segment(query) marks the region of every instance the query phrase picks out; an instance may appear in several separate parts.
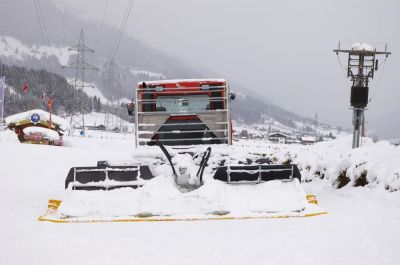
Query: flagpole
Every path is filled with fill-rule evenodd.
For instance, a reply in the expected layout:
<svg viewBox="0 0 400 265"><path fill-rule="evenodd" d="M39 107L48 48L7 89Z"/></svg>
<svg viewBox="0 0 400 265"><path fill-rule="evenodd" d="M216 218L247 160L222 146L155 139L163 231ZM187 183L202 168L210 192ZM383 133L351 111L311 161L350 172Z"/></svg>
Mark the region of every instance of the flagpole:
<svg viewBox="0 0 400 265"><path fill-rule="evenodd" d="M0 87L0 92L1 108L0 124L1 128L0 129L2 129L4 122L4 92L5 80L5 76L1 76L3 77L0 77L0 83L1 81Z"/></svg>
<svg viewBox="0 0 400 265"><path fill-rule="evenodd" d="M53 127L52 126L52 98L51 95L48 102L49 114L50 114L49 117L49 128Z"/></svg>

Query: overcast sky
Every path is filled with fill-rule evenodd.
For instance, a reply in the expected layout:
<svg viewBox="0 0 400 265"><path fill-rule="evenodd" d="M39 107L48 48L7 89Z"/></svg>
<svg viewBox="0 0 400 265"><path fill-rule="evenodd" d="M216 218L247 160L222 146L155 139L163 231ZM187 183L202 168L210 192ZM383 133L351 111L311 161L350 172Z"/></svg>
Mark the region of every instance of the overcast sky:
<svg viewBox="0 0 400 265"><path fill-rule="evenodd" d="M383 49L383 42L388 42L389 48L393 53L386 63L381 81L382 67L370 87L372 100L366 118L373 116L378 117L388 113L400 114L400 45L400 0L337 0L333 1L313 0L302 1L298 0L234 0L135 0L133 9L125 32L147 44L192 65L212 70L228 80L233 80L263 95L275 103L300 114L312 117L317 111L321 120L351 126L351 113L349 109L349 98L350 82L345 80L336 56L332 51L336 47L339 40L348 41L342 44L348 46L353 42L363 41ZM90 17L101 20L107 0L54 0L64 2ZM105 19L107 23L117 26L121 23L122 15L127 6L128 0L110 0ZM346 64L346 57L341 57L342 63Z"/></svg>

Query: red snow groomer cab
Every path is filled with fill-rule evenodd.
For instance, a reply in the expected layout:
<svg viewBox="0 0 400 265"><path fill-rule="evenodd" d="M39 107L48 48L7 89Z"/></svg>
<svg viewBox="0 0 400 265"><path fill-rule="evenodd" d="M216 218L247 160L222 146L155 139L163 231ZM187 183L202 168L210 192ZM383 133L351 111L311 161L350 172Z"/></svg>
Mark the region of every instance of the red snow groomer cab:
<svg viewBox="0 0 400 265"><path fill-rule="evenodd" d="M232 139L231 137L232 133L229 103L236 96L229 89L224 79L191 79L187 80L168 80L141 82L137 86L135 101L129 104L128 108L130 115L135 115L136 134L136 145L155 145L157 140L165 145L187 145L210 144L231 144Z"/></svg>

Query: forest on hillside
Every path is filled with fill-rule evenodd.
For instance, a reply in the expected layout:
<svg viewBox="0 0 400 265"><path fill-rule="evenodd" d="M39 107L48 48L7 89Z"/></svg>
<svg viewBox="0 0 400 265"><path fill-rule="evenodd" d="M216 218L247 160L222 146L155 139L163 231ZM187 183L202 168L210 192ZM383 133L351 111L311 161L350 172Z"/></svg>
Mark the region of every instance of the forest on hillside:
<svg viewBox="0 0 400 265"><path fill-rule="evenodd" d="M94 111L99 112L107 110L111 113L120 113L124 114L124 112L118 112L117 108L122 106L109 107L101 103L99 98L95 96L91 97L82 91L74 88L74 86L67 82L66 78L58 74L52 73L45 70L37 70L19 66L7 65L0 62L0 76L5 76L5 80L6 86L4 98L4 111L6 116L36 108L48 110L48 103L50 96L52 99L53 113L64 116L79 112L82 110L86 113Z"/></svg>

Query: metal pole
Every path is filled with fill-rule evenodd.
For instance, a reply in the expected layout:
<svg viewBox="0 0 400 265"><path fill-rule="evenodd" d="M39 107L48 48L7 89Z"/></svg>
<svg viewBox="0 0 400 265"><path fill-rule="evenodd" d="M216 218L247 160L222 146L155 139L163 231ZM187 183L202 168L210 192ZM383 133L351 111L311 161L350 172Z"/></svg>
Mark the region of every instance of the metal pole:
<svg viewBox="0 0 400 265"><path fill-rule="evenodd" d="M4 103L5 85L5 78L6 77L2 76L0 78L0 106L1 110L0 123L0 131L3 130L4 118Z"/></svg>
<svg viewBox="0 0 400 265"><path fill-rule="evenodd" d="M353 110L353 142L352 146L353 148L357 148L360 147L361 126L362 122L362 117L365 109L355 108Z"/></svg>
<svg viewBox="0 0 400 265"><path fill-rule="evenodd" d="M226 106L227 110L226 115L227 133L228 133L227 138L228 141L227 142L228 145L232 145L232 122L231 118L230 101L230 87L226 84L225 83L225 88Z"/></svg>
<svg viewBox="0 0 400 265"><path fill-rule="evenodd" d="M360 146L361 128L363 117L364 112L364 108L355 108L357 107L353 108L353 142L352 147L355 148L359 148ZM364 67L364 55L360 53L359 57L358 72L356 77L355 78L354 82L356 86L363 87L366 85L364 81L364 75L363 71Z"/></svg>
<svg viewBox="0 0 400 265"><path fill-rule="evenodd" d="M137 148L139 145L139 134L138 136L139 130L139 113L138 115L139 109L139 105L138 107L139 102L138 97L139 97L139 93L138 91L139 87L136 88L135 105L135 124L135 147Z"/></svg>

